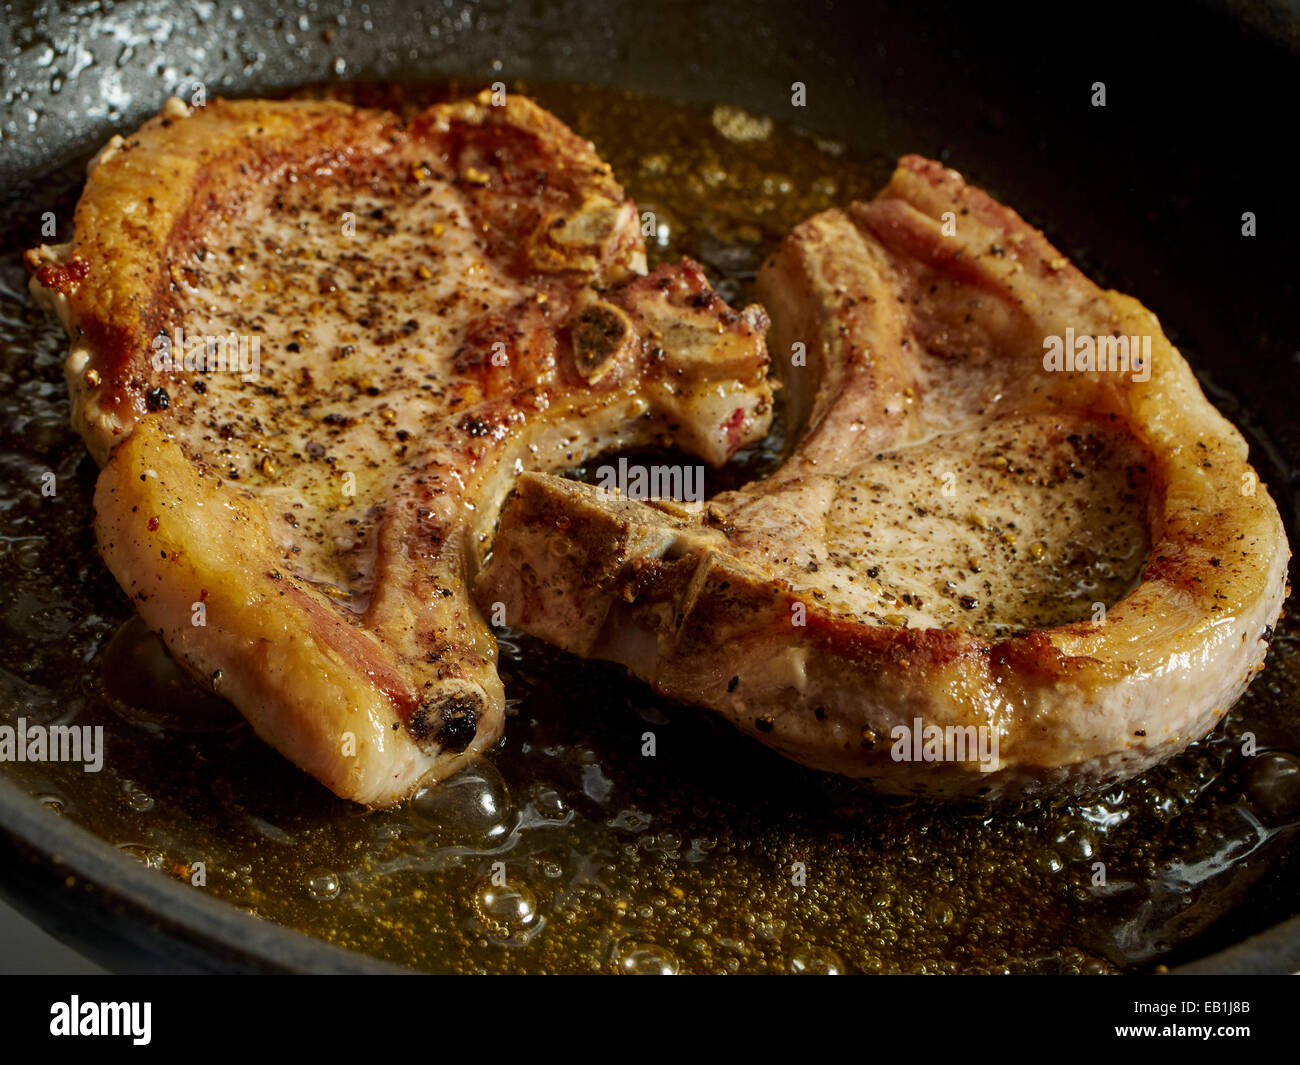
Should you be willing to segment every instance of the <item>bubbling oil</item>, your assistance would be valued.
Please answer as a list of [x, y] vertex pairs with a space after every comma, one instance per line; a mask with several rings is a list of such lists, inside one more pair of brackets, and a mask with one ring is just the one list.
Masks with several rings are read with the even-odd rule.
[[[98, 775], [64, 763], [0, 766], [54, 816], [69, 817], [164, 876], [185, 879], [203, 861], [208, 892], [251, 914], [405, 966], [465, 972], [1107, 972], [1147, 968], [1262, 928], [1292, 913], [1298, 871], [1285, 845], [1300, 824], [1300, 741], [1294, 716], [1300, 672], [1295, 624], [1282, 621], [1266, 671], [1216, 733], [1144, 777], [1079, 800], [985, 806], [893, 798], [789, 763], [704, 712], [665, 703], [606, 664], [579, 662], [518, 633], [501, 638], [501, 667], [511, 701], [505, 738], [493, 755], [394, 811], [369, 812], [337, 799], [258, 741], [234, 709], [190, 683], [139, 620], [96, 554], [90, 520], [95, 468], [68, 425], [61, 330], [30, 307], [16, 253], [0, 260], [0, 427], [0, 720], [104, 725], [107, 761]], [[693, 108], [586, 85], [531, 86], [538, 99], [595, 142], [644, 212], [652, 262], [689, 254], [701, 260], [729, 301], [744, 303], [761, 259], [790, 226], [818, 210], [873, 194], [888, 176], [889, 159], [855, 159], [840, 146], [722, 109]], [[329, 94], [407, 108], [478, 85], [361, 86]], [[783, 449], [779, 432], [708, 486], [717, 492], [772, 468]], [[39, 241], [36, 232], [11, 232], [11, 249]]]

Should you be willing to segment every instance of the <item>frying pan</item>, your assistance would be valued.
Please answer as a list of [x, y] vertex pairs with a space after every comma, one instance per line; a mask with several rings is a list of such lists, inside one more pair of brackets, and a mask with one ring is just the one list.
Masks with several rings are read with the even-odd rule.
[[[1210, 395], [1252, 440], [1252, 458], [1277, 498], [1295, 544], [1300, 443], [1294, 204], [1284, 197], [1300, 60], [1300, 4], [1091, 5], [1052, 16], [1003, 12], [985, 5], [665, 0], [655, 4], [574, 0], [327, 3], [177, 3], [161, 0], [58, 6], [15, 0], [0, 30], [0, 161], [6, 245], [30, 244], [49, 199], [42, 177], [93, 151], [113, 133], [134, 128], [170, 94], [259, 95], [327, 79], [417, 79], [439, 74], [605, 83], [687, 101], [726, 102], [797, 123], [865, 155], [919, 152], [949, 162], [1044, 229], [1098, 283], [1134, 294], [1157, 313], [1172, 339], [1189, 355]], [[67, 819], [51, 818], [25, 793], [0, 777], [0, 890], [35, 920], [112, 969], [380, 971], [385, 965], [253, 918], [140, 866]], [[1234, 930], [1206, 941], [1218, 950], [1184, 967], [1187, 971], [1293, 972], [1300, 967], [1300, 918], [1233, 944]], [[791, 85], [806, 85], [806, 110], [791, 113]], [[1243, 212], [1257, 217], [1256, 236], [1241, 235]], [[1091, 103], [1097, 81], [1106, 85], [1106, 107]]]

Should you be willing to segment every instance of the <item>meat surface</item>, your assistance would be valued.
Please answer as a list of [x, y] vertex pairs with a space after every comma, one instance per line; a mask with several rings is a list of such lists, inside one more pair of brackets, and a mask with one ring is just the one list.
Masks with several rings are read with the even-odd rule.
[[813, 216], [790, 234], [759, 274], [759, 295], [772, 317], [769, 347], [784, 378], [798, 444], [776, 474], [697, 507], [637, 502], [549, 475], [524, 476], [503, 509], [491, 556], [477, 583], [480, 600], [508, 603], [510, 622], [580, 655], [617, 661], [669, 697], [717, 710], [744, 733], [809, 766], [872, 780], [882, 791], [950, 795], [1016, 796], [1083, 791], [1139, 772], [1204, 735], [1227, 712], [1261, 666], [1284, 598], [1289, 549], [1276, 507], [1249, 465], [1245, 440], [1209, 403], [1153, 315], [1130, 297], [1098, 289], [1019, 216], [935, 162], [907, 156], [876, 200]]
[[717, 465], [769, 429], [771, 400], [761, 309], [730, 310], [690, 260], [647, 275], [637, 212], [591, 146], [529, 100], [513, 95], [500, 107], [488, 96], [433, 107], [408, 120], [334, 103], [219, 101], [192, 112], [176, 100], [129, 139], [116, 138], [95, 158], [76, 214], [74, 243], [29, 252], [33, 293], [65, 320], [73, 342], [66, 366], [75, 423], [102, 468], [95, 493], [96, 531], [104, 558], [145, 619], [186, 667], [243, 711], [260, 736], [340, 795], [373, 806], [392, 804], [494, 745], [503, 728], [504, 699], [490, 624], [467, 594], [501, 501], [519, 471], [568, 468], [607, 448], [674, 445]]

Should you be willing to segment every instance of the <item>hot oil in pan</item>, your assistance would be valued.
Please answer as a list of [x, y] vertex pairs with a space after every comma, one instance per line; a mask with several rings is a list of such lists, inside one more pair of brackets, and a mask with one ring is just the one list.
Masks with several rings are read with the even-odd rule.
[[[368, 812], [333, 797], [258, 741], [235, 712], [184, 678], [137, 619], [94, 549], [90, 502], [96, 470], [68, 426], [61, 331], [29, 306], [16, 254], [6, 256], [0, 276], [0, 373], [7, 400], [0, 415], [0, 644], [0, 714], [5, 722], [103, 724], [108, 754], [100, 774], [67, 764], [2, 766], [56, 815], [73, 818], [165, 875], [193, 882], [202, 862], [204, 891], [260, 916], [405, 965], [465, 971], [1104, 971], [1150, 966], [1238, 903], [1300, 825], [1300, 742], [1294, 719], [1300, 670], [1295, 623], [1282, 622], [1267, 669], [1220, 731], [1142, 779], [1080, 801], [989, 807], [879, 798], [856, 784], [803, 769], [742, 738], [707, 713], [665, 704], [609, 666], [575, 661], [523, 636], [503, 638], [501, 661], [512, 708], [503, 744], [495, 755], [394, 812]], [[834, 146], [724, 110], [712, 113], [583, 86], [536, 86], [535, 95], [593, 140], [646, 212], [652, 261], [690, 254], [704, 262], [728, 299], [743, 303], [761, 257], [790, 226], [813, 212], [876, 192], [887, 176], [888, 161], [851, 162]], [[1285, 858], [1229, 920], [1228, 935], [1257, 930], [1289, 914], [1295, 863]], [[360, 88], [357, 95], [408, 106], [436, 91]], [[743, 477], [771, 467], [780, 448], [776, 439], [741, 460]], [[45, 473], [54, 473], [55, 495], [42, 495]], [[1259, 754], [1242, 754], [1250, 732]]]

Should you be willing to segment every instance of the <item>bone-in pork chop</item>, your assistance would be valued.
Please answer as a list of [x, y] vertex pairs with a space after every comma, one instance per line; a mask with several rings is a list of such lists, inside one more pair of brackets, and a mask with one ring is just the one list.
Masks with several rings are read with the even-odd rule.
[[1243, 437], [1214, 410], [1152, 314], [1131, 298], [1098, 289], [1018, 216], [938, 164], [907, 156], [877, 200], [818, 215], [795, 228], [760, 272], [759, 292], [773, 320], [768, 346], [785, 374], [793, 421], [806, 427], [796, 449], [774, 476], [712, 500], [702, 513], [635, 502], [552, 476], [525, 476], [505, 508], [478, 594], [510, 604], [512, 622], [577, 654], [615, 660], [671, 697], [717, 710], [746, 733], [809, 766], [870, 779], [889, 792], [1008, 795], [1083, 789], [1139, 772], [1208, 732], [1261, 667], [1284, 596], [1288, 548], [1276, 508], [1249, 465]]
[[637, 214], [592, 146], [528, 100], [513, 95], [502, 107], [483, 97], [434, 107], [408, 120], [333, 103], [217, 102], [192, 112], [175, 100], [131, 138], [116, 138], [94, 161], [76, 214], [74, 243], [29, 252], [35, 295], [64, 318], [73, 339], [67, 367], [76, 424], [102, 468], [95, 495], [97, 536], [107, 564], [178, 659], [245, 714], [259, 735], [343, 797], [383, 806], [448, 775], [499, 738], [505, 709], [493, 635], [467, 591], [501, 500], [520, 470], [565, 468], [611, 446], [680, 446], [715, 464], [768, 431], [770, 400], [761, 310], [730, 311], [690, 260], [647, 275]]

